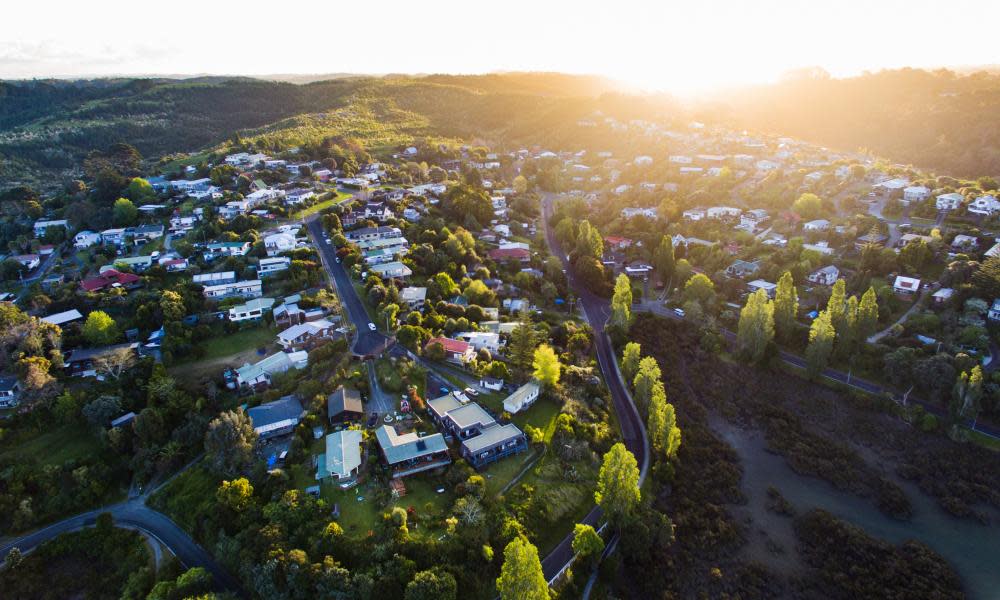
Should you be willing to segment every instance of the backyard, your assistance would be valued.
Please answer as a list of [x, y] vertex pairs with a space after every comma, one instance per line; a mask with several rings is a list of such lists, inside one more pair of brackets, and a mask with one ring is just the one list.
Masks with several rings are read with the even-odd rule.
[[312, 214], [320, 212], [353, 197], [351, 194], [339, 191], [333, 191], [334, 196], [327, 200], [320, 202], [296, 212], [288, 217], [293, 220], [302, 219]]

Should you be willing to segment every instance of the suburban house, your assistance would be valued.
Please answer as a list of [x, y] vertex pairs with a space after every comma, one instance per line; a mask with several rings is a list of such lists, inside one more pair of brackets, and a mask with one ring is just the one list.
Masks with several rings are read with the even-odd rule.
[[308, 321], [288, 328], [277, 334], [277, 341], [284, 349], [296, 348], [310, 345], [321, 339], [330, 338], [334, 332], [335, 324], [325, 319], [321, 319], [314, 321]]
[[10, 260], [16, 261], [29, 271], [33, 270], [39, 267], [41, 262], [41, 257], [37, 254], [25, 254], [23, 255], [17, 255], [10, 257]]
[[115, 259], [113, 265], [104, 265], [98, 270], [102, 272], [112, 268], [126, 268], [138, 273], [146, 270], [152, 266], [153, 260], [151, 256], [147, 255], [142, 256], [128, 257], [120, 257]]
[[263, 240], [267, 256], [272, 257], [282, 253], [291, 251], [296, 248], [296, 240], [293, 234], [282, 232], [266, 235]]
[[760, 266], [760, 261], [747, 261], [738, 259], [726, 269], [726, 275], [730, 277], [739, 278], [743, 278], [752, 275], [758, 271]]
[[400, 261], [395, 261], [389, 263], [377, 265], [370, 267], [371, 272], [383, 279], [390, 278], [390, 279], [405, 278], [412, 275], [412, 270]]
[[515, 414], [531, 406], [538, 399], [541, 389], [538, 383], [534, 381], [530, 381], [521, 386], [506, 398], [503, 403], [504, 411], [511, 414]]
[[828, 286], [832, 286], [840, 276], [839, 268], [833, 265], [829, 265], [813, 272], [807, 276], [807, 280], [815, 284]]
[[951, 247], [957, 250], [975, 250], [979, 246], [978, 237], [964, 234], [957, 234], [953, 240], [952, 239]]
[[265, 312], [269, 312], [275, 301], [273, 298], [256, 298], [243, 304], [231, 307], [228, 313], [228, 319], [233, 322], [239, 322], [251, 320], [258, 320], [262, 318]]
[[358, 474], [362, 461], [361, 449], [363, 441], [362, 431], [354, 429], [346, 429], [326, 435], [325, 443], [325, 453], [318, 455], [316, 480], [331, 478], [338, 482], [346, 483], [354, 480]]
[[12, 408], [18, 405], [19, 401], [20, 386], [17, 378], [12, 376], [2, 376], [0, 379], [0, 409], [7, 409]]
[[39, 319], [43, 322], [55, 325], [62, 326], [65, 324], [82, 319], [83, 317], [79, 310], [74, 309], [46, 316]]
[[74, 237], [74, 246], [77, 248], [86, 248], [101, 243], [102, 239], [101, 234], [88, 230], [77, 233]]
[[236, 282], [237, 276], [235, 271], [222, 271], [224, 272], [204, 273], [196, 274], [191, 278], [194, 284], [205, 286], [219, 285]]
[[404, 287], [400, 292], [400, 299], [412, 310], [420, 309], [423, 306], [426, 299], [427, 291], [427, 287]]
[[635, 261], [625, 266], [624, 271], [628, 277], [647, 277], [654, 270], [651, 264], [641, 261]]
[[211, 261], [218, 257], [240, 256], [244, 256], [250, 251], [251, 247], [250, 242], [242, 242], [237, 241], [233, 242], [221, 242], [208, 244], [205, 248], [204, 255], [205, 260]]
[[927, 244], [933, 243], [934, 238], [930, 236], [920, 235], [918, 234], [908, 233], [901, 236], [898, 245], [901, 248], [915, 242], [922, 241]]
[[742, 212], [739, 208], [724, 206], [715, 206], [707, 209], [706, 214], [707, 218], [714, 219], [734, 219], [740, 217]]
[[357, 389], [340, 386], [337, 390], [328, 396], [327, 403], [328, 420], [331, 425], [362, 421], [364, 417], [364, 411], [360, 392]]
[[987, 194], [978, 197], [968, 204], [967, 210], [971, 213], [991, 216], [1000, 210], [1000, 202], [992, 195]]
[[112, 268], [98, 274], [97, 276], [81, 280], [80, 285], [81, 289], [86, 292], [98, 292], [113, 287], [118, 287], [133, 288], [139, 285], [140, 279], [138, 275], [120, 272]]
[[893, 284], [893, 290], [896, 295], [905, 298], [911, 298], [920, 290], [920, 279], [908, 277], [900, 275], [901, 276], [897, 276]]
[[749, 293], [754, 293], [759, 290], [764, 290], [769, 298], [774, 298], [776, 292], [777, 284], [760, 279], [747, 282], [747, 286]]
[[637, 217], [642, 217], [653, 220], [657, 219], [658, 215], [658, 209], [655, 207], [642, 208], [636, 207], [627, 207], [622, 209], [620, 213], [622, 218], [629, 219]]
[[931, 190], [924, 186], [910, 186], [905, 188], [904, 187], [902, 201], [907, 204], [914, 202], [921, 202], [929, 197]]
[[883, 234], [872, 232], [858, 238], [855, 243], [855, 247], [860, 250], [867, 246], [882, 246], [888, 238]]
[[[274, 308], [273, 315], [275, 324], [280, 327], [288, 327], [309, 321], [315, 321], [323, 318], [327, 314], [322, 307], [316, 307], [307, 309], [303, 309], [298, 306], [297, 301], [289, 301], [287, 298], [282, 304]], [[333, 317], [335, 321], [337, 317]]]
[[424, 350], [435, 344], [439, 344], [444, 348], [446, 361], [461, 365], [466, 364], [474, 358], [474, 351], [472, 347], [468, 342], [442, 337], [429, 339], [425, 345]]
[[1000, 321], [1000, 298], [994, 300], [987, 314], [989, 321]]
[[161, 224], [148, 224], [126, 229], [126, 236], [130, 237], [137, 243], [146, 243], [163, 237], [166, 228]]
[[461, 454], [473, 467], [478, 469], [503, 458], [524, 451], [528, 448], [527, 436], [513, 423], [501, 425], [497, 423], [493, 423], [478, 435], [463, 441], [461, 447]]
[[290, 267], [291, 260], [289, 257], [281, 256], [276, 257], [261, 258], [257, 266], [257, 274], [260, 278], [274, 273], [286, 270]]
[[769, 216], [766, 210], [762, 209], [752, 209], [740, 215], [740, 225], [745, 228], [753, 229], [762, 223], [768, 220]]
[[427, 401], [427, 407], [435, 423], [450, 436], [460, 440], [478, 435], [482, 429], [496, 422], [493, 417], [476, 402], [463, 403], [454, 395], [450, 393], [444, 396]]
[[611, 247], [618, 250], [625, 250], [633, 245], [633, 239], [628, 238], [613, 236], [604, 237], [604, 242]]
[[212, 285], [204, 286], [203, 291], [205, 297], [211, 299], [219, 299], [237, 296], [248, 298], [262, 297], [262, 281], [258, 279], [217, 285]]
[[389, 220], [393, 215], [392, 211], [389, 208], [384, 202], [367, 202], [364, 208], [364, 217], [368, 219], [373, 219], [382, 222]]
[[523, 432], [514, 424], [500, 425], [478, 403], [463, 404], [453, 393], [427, 402], [428, 408], [436, 424], [447, 432], [449, 436], [462, 442], [461, 453], [476, 469], [501, 458], [527, 449], [527, 439]]
[[71, 350], [68, 354], [64, 355], [64, 369], [69, 376], [92, 377], [98, 375], [95, 369], [94, 360], [106, 354], [120, 350], [127, 349], [134, 352], [138, 352], [139, 344], [132, 342], [97, 348], [79, 348]]
[[515, 261], [523, 263], [529, 262], [531, 257], [530, 251], [520, 248], [497, 248], [489, 251], [488, 257], [497, 262], [510, 262]]
[[311, 198], [316, 196], [315, 192], [311, 189], [307, 188], [296, 188], [286, 193], [284, 200], [285, 204], [290, 205], [297, 205], [302, 203]]
[[392, 238], [402, 237], [402, 232], [398, 227], [380, 226], [378, 227], [367, 227], [345, 232], [345, 237], [350, 241], [355, 242], [368, 240]]
[[824, 231], [828, 230], [830, 226], [830, 222], [825, 219], [816, 219], [803, 224], [803, 231]]
[[44, 236], [49, 228], [56, 227], [60, 227], [64, 229], [69, 229], [69, 225], [67, 220], [63, 219], [61, 220], [39, 220], [34, 223], [33, 228], [33, 233], [36, 238], [40, 238]]
[[306, 367], [308, 360], [308, 354], [305, 350], [297, 352], [278, 352], [254, 364], [247, 363], [242, 367], [236, 369], [229, 386], [233, 388], [241, 387], [260, 388], [270, 385], [272, 377], [278, 374], [283, 373], [292, 368], [300, 369]]
[[946, 304], [954, 295], [956, 291], [952, 288], [941, 288], [932, 295], [932, 301], [936, 304]]
[[199, 219], [198, 215], [190, 215], [188, 216], [175, 216], [171, 218], [169, 222], [170, 226], [170, 231], [176, 233], [184, 233], [193, 230]]
[[705, 218], [706, 214], [704, 208], [694, 208], [683, 211], [682, 216], [683, 220], [695, 221], [699, 221]]
[[964, 196], [962, 194], [955, 192], [938, 195], [935, 202], [937, 210], [954, 210], [958, 208], [964, 200]]
[[503, 389], [504, 382], [503, 379], [499, 379], [494, 377], [483, 377], [479, 382], [480, 387], [488, 390], [495, 391], [499, 391]]
[[254, 429], [262, 440], [280, 436], [290, 434], [300, 422], [305, 413], [301, 403], [295, 395], [288, 395], [277, 400], [247, 409], [247, 414], [250, 418]]
[[126, 229], [122, 228], [114, 228], [110, 229], [104, 230], [100, 233], [102, 243], [109, 245], [121, 246], [125, 244], [126, 240]]
[[472, 346], [473, 350], [477, 352], [483, 349], [488, 350], [492, 355], [496, 355], [499, 351], [501, 343], [499, 334], [492, 332], [462, 332], [454, 334], [455, 339], [467, 342]]
[[452, 462], [444, 437], [439, 433], [423, 436], [413, 432], [402, 434], [398, 434], [392, 425], [384, 425], [376, 430], [376, 438], [383, 456], [389, 467], [393, 477], [403, 477], [444, 466]]

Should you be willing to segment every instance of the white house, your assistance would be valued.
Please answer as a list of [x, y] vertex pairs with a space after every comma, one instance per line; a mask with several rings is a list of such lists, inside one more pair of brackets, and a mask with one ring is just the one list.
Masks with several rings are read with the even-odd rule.
[[920, 202], [929, 197], [930, 189], [924, 186], [911, 186], [904, 188], [902, 201], [907, 204], [913, 202]]
[[777, 286], [776, 284], [762, 279], [757, 279], [747, 283], [747, 288], [750, 293], [754, 293], [759, 290], [764, 290], [769, 298], [774, 298]]
[[235, 241], [231, 242], [222, 242], [209, 244], [205, 247], [204, 258], [209, 261], [217, 257], [242, 256], [246, 255], [251, 250], [251, 242], [244, 242]]
[[900, 275], [896, 277], [893, 286], [894, 293], [900, 296], [907, 298], [911, 297], [919, 291], [920, 287], [920, 279]]
[[263, 317], [264, 313], [270, 311], [275, 301], [273, 298], [258, 298], [249, 301], [244, 304], [235, 306], [229, 309], [228, 316], [229, 320], [233, 322], [238, 322], [250, 320], [257, 320]]
[[270, 384], [272, 377], [293, 368], [301, 369], [308, 365], [308, 354], [305, 350], [300, 352], [279, 352], [264, 359], [254, 364], [247, 363], [235, 371], [234, 386], [246, 386], [253, 387]]
[[694, 208], [686, 210], [682, 213], [682, 218], [686, 220], [693, 221], [699, 221], [705, 218], [705, 210], [701, 208]]
[[77, 248], [86, 248], [101, 243], [102, 238], [100, 233], [93, 232], [88, 230], [78, 232], [74, 238], [74, 246]]
[[1000, 202], [992, 195], [987, 194], [978, 197], [969, 204], [967, 208], [968, 212], [976, 214], [980, 214], [990, 216], [1000, 211]]
[[964, 196], [956, 192], [944, 194], [936, 196], [936, 206], [938, 210], [954, 210], [958, 208], [964, 200]]
[[39, 220], [34, 223], [33, 227], [34, 237], [40, 237], [44, 236], [47, 230], [52, 227], [61, 227], [65, 229], [69, 228], [68, 220]]
[[294, 250], [296, 246], [296, 241], [295, 236], [289, 233], [281, 232], [265, 236], [264, 241], [265, 250], [268, 256], [272, 257], [282, 253]]
[[400, 292], [401, 300], [412, 310], [418, 309], [424, 305], [427, 293], [427, 287], [404, 287]]
[[257, 271], [257, 275], [261, 277], [278, 272], [286, 270], [290, 267], [291, 259], [288, 257], [270, 257], [268, 258], [261, 258], [258, 264]]
[[335, 324], [325, 319], [321, 319], [313, 321], [309, 321], [292, 326], [277, 334], [277, 341], [283, 348], [287, 349], [296, 347], [310, 343], [317, 339], [330, 337], [336, 328]]
[[505, 413], [515, 414], [531, 406], [538, 398], [540, 394], [540, 387], [537, 382], [530, 381], [520, 387], [504, 400], [503, 404]]
[[762, 209], [752, 209], [740, 215], [740, 225], [747, 228], [754, 228], [769, 219], [769, 216], [766, 210]]
[[651, 219], [656, 219], [658, 215], [658, 210], [654, 207], [647, 208], [628, 207], [621, 209], [621, 217], [627, 219], [642, 216]]
[[473, 332], [461, 332], [454, 335], [454, 338], [469, 343], [476, 352], [486, 348], [493, 356], [500, 351], [500, 337], [498, 333], [490, 332]]
[[832, 286], [840, 276], [840, 271], [835, 265], [829, 265], [813, 272], [807, 276], [807, 280], [813, 283], [820, 285]]
[[804, 223], [803, 228], [806, 231], [824, 231], [828, 230], [830, 226], [830, 222], [825, 219], [818, 219]]
[[994, 321], [1000, 321], [1000, 298], [994, 300], [989, 310], [987, 315], [989, 320]]
[[220, 299], [229, 297], [238, 296], [249, 298], [261, 297], [262, 293], [262, 281], [258, 279], [215, 285], [208, 285], [204, 286], [203, 291], [205, 297], [211, 299]]
[[711, 219], [738, 218], [742, 212], [739, 208], [724, 206], [715, 206], [707, 209], [706, 216]]

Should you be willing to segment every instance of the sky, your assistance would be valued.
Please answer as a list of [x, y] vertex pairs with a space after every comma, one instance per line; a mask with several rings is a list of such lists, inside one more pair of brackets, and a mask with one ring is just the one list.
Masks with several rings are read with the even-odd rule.
[[378, 3], [304, 0], [289, 2], [178, 0], [155, 2], [144, 0], [29, 0], [4, 3], [0, 36], [0, 78], [84, 77], [118, 75], [249, 75], [343, 73], [481, 73], [501, 71], [552, 71], [605, 75], [649, 91], [666, 91], [680, 94], [713, 90], [725, 86], [774, 81], [791, 69], [819, 66], [837, 77], [900, 67], [972, 66], [1000, 63], [1000, 44], [974, 25], [1000, 20], [1000, 3], [993, 0], [688, 0], [680, 3], [674, 0], [530, 0], [383, 0]]

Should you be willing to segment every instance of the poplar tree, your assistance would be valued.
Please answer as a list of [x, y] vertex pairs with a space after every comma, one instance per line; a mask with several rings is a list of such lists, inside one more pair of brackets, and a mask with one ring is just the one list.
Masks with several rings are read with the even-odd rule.
[[548, 600], [550, 597], [548, 585], [543, 572], [537, 549], [533, 544], [521, 537], [517, 537], [508, 544], [504, 551], [504, 561], [500, 576], [496, 581], [496, 587], [502, 600]]
[[615, 443], [603, 457], [603, 462], [598, 475], [597, 488], [594, 495], [595, 501], [603, 510], [612, 524], [620, 526], [625, 518], [633, 514], [641, 499], [639, 484], [639, 469], [635, 456], [621, 443]]
[[844, 332], [846, 317], [846, 309], [845, 305], [846, 297], [846, 283], [844, 279], [838, 279], [834, 284], [828, 303], [826, 312], [829, 314], [830, 321], [836, 334]]
[[664, 387], [660, 384], [654, 387], [650, 404], [647, 426], [651, 444], [655, 452], [662, 457], [669, 460], [675, 456], [680, 444], [681, 432], [676, 423], [676, 413], [673, 405], [667, 402]]
[[868, 337], [874, 334], [877, 326], [878, 318], [878, 304], [876, 294], [873, 288], [869, 287], [867, 291], [862, 295], [858, 308], [856, 331], [857, 331], [858, 342], [862, 344], [866, 342]]
[[654, 253], [653, 262], [661, 281], [666, 282], [673, 274], [675, 263], [674, 245], [670, 236], [664, 235], [661, 239], [660, 243]]
[[774, 307], [768, 298], [766, 291], [760, 289], [748, 296], [746, 304], [741, 311], [738, 326], [737, 339], [738, 351], [745, 360], [752, 363], [759, 361], [765, 353], [767, 346], [774, 337]]
[[634, 398], [641, 410], [647, 409], [652, 398], [653, 390], [656, 383], [661, 383], [661, 371], [657, 362], [653, 357], [645, 357], [640, 360], [638, 371], [634, 379]]
[[829, 311], [822, 311], [813, 322], [810, 328], [809, 343], [805, 353], [807, 364], [807, 370], [810, 376], [815, 376], [824, 370], [828, 362], [836, 336]]
[[622, 374], [624, 381], [629, 382], [633, 381], [638, 371], [639, 365], [641, 358], [641, 345], [635, 342], [628, 342], [624, 348], [622, 357], [621, 368]]
[[624, 274], [620, 274], [616, 280], [611, 305], [611, 313], [608, 326], [611, 331], [612, 335], [621, 337], [627, 334], [632, 321], [631, 305], [633, 298], [630, 279]]
[[776, 333], [782, 340], [788, 340], [794, 331], [798, 307], [798, 301], [797, 290], [790, 272], [786, 271], [779, 279], [776, 291], [773, 314]]

